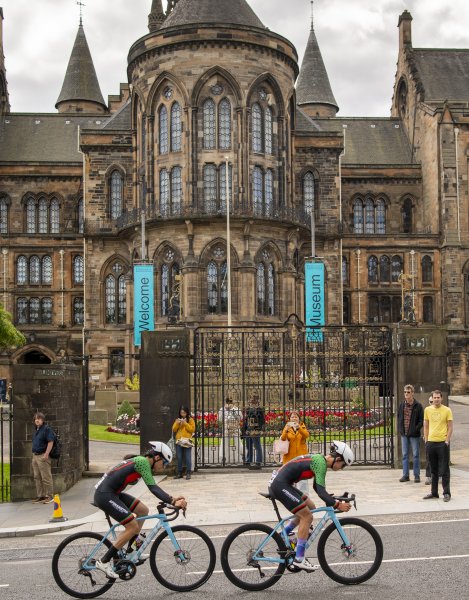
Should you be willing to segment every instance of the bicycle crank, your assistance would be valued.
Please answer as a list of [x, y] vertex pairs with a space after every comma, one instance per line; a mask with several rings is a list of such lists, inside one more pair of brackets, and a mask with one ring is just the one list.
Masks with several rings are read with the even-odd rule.
[[132, 561], [127, 560], [119, 560], [115, 562], [114, 567], [115, 572], [118, 574], [120, 579], [124, 581], [129, 581], [135, 576], [137, 571], [136, 566]]

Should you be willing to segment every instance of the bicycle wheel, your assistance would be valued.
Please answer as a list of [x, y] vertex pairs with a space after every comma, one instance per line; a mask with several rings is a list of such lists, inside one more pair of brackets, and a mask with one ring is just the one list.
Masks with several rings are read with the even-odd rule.
[[[263, 561], [253, 561], [252, 557], [260, 545], [272, 531], [272, 528], [260, 523], [242, 525], [230, 533], [224, 541], [221, 551], [221, 565], [226, 576], [233, 584], [242, 589], [252, 591], [264, 590], [275, 584], [285, 571], [286, 565], [283, 561], [279, 563]], [[260, 553], [264, 558], [284, 558], [287, 552], [287, 548], [280, 534], [276, 532], [269, 540]]]
[[346, 517], [339, 520], [350, 542], [352, 550], [351, 554], [345, 549], [342, 538], [334, 524], [329, 525], [319, 538], [317, 550], [319, 562], [323, 570], [330, 578], [339, 583], [347, 585], [359, 584], [371, 578], [377, 571], [381, 564], [383, 556], [383, 545], [380, 535], [372, 525], [360, 519], [351, 517]]
[[[52, 572], [57, 585], [66, 593], [77, 598], [94, 598], [104, 593], [113, 585], [114, 581], [107, 578], [104, 573], [96, 569], [90, 570], [82, 569], [83, 563], [103, 536], [92, 532], [81, 532], [68, 537], [60, 543], [54, 553], [52, 560]], [[111, 545], [110, 541], [105, 539], [103, 544], [93, 558], [100, 559]]]
[[156, 579], [165, 587], [174, 591], [190, 591], [198, 588], [208, 580], [213, 572], [216, 561], [216, 554], [214, 546], [208, 535], [199, 529], [191, 526], [181, 525], [171, 528], [179, 546], [179, 550], [176, 550], [166, 531], [161, 534], [155, 541], [152, 546], [149, 559], [152, 572]]

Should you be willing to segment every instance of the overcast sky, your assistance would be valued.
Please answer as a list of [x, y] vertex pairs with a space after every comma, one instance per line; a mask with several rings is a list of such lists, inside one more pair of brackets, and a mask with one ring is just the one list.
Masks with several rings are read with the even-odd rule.
[[[469, 0], [314, 0], [314, 21], [316, 33], [335, 97], [343, 116], [389, 116], [398, 49], [398, 16], [407, 8], [413, 16], [412, 35], [413, 47], [469, 48]], [[60, 91], [79, 22], [79, 10], [75, 0], [0, 0], [4, 15], [4, 49], [11, 106], [13, 112], [55, 112], [54, 106]], [[104, 97], [118, 93], [120, 82], [126, 81], [127, 52], [133, 42], [147, 33], [147, 18], [152, 0], [84, 0], [83, 21], [86, 35]], [[310, 29], [311, 0], [247, 0], [265, 26], [289, 39], [296, 47], [301, 62]]]

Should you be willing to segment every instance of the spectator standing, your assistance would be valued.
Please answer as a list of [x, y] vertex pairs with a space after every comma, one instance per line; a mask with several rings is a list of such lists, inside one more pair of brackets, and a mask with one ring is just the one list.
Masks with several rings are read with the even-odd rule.
[[176, 441], [177, 471], [175, 479], [182, 478], [183, 466], [185, 463], [186, 471], [186, 480], [191, 479], [192, 461], [192, 449], [194, 445], [192, 441], [192, 437], [195, 431], [195, 421], [191, 416], [189, 408], [185, 406], [180, 406], [179, 413], [173, 424], [172, 430], [175, 435]]
[[36, 412], [33, 419], [35, 427], [35, 431], [32, 442], [32, 467], [36, 488], [37, 497], [32, 502], [36, 504], [42, 503], [47, 504], [53, 502], [53, 484], [51, 466], [50, 452], [52, 448], [55, 436], [53, 431], [45, 421], [45, 415], [40, 412]]
[[242, 413], [240, 409], [234, 405], [233, 401], [230, 397], [226, 397], [224, 404], [218, 411], [218, 423], [222, 425], [222, 435], [219, 448], [220, 452], [220, 458], [225, 460], [225, 462], [238, 461], [242, 459], [242, 451], [240, 445], [240, 428], [242, 421]]
[[[426, 464], [426, 470], [425, 477], [426, 475], [425, 481], [425, 485], [431, 485], [431, 472], [430, 461], [428, 453], [428, 446], [429, 445], [425, 444]], [[433, 404], [433, 395], [431, 395], [428, 400], [428, 404], [431, 405]]]
[[[253, 392], [243, 420], [243, 436], [245, 440], [247, 454], [245, 463], [252, 469], [260, 469], [263, 460], [263, 456], [260, 437], [265, 424], [265, 413], [259, 402], [259, 396], [257, 392]], [[256, 455], [256, 460], [254, 463], [254, 450]]]
[[424, 414], [423, 407], [414, 397], [414, 387], [409, 384], [404, 386], [404, 400], [400, 405], [398, 411], [398, 430], [401, 436], [403, 474], [399, 481], [404, 482], [409, 482], [409, 456], [411, 450], [412, 456], [414, 483], [420, 483], [420, 440]]
[[438, 481], [440, 473], [442, 478], [443, 494], [444, 501], [447, 502], [451, 500], [450, 483], [449, 448], [453, 430], [453, 418], [451, 408], [442, 405], [442, 394], [440, 390], [434, 390], [432, 393], [433, 402], [431, 406], [426, 406], [424, 414], [424, 436], [425, 442], [428, 447], [428, 453], [431, 470], [431, 493], [427, 494], [424, 499], [438, 498]]
[[[308, 454], [307, 441], [309, 434], [305, 424], [300, 419], [300, 414], [295, 410], [290, 413], [289, 421], [286, 424], [281, 435], [282, 440], [288, 440], [289, 444], [289, 448], [288, 453], [284, 454], [282, 459], [284, 464], [297, 457]], [[304, 479], [296, 483], [294, 486], [308, 496], [309, 490], [308, 480]]]

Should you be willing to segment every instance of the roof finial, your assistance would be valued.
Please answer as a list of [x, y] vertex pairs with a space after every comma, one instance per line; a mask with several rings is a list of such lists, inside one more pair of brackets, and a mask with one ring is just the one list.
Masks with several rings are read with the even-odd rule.
[[76, 0], [76, 4], [79, 5], [80, 15], [80, 26], [82, 26], [82, 7], [87, 6], [84, 3], [79, 0]]
[[314, 30], [314, 0], [311, 0], [311, 30]]

